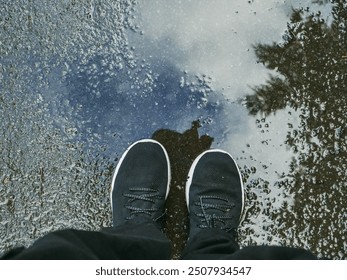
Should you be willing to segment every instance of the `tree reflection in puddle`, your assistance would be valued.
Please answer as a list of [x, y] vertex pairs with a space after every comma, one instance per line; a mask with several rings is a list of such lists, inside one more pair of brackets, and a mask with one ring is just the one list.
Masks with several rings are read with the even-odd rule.
[[347, 157], [347, 136], [346, 131], [347, 105], [347, 7], [345, 1], [333, 1], [334, 5], [332, 13], [333, 21], [329, 26], [319, 14], [311, 14], [307, 11], [299, 10], [294, 11], [284, 37], [285, 41], [281, 44], [265, 45], [256, 45], [255, 50], [258, 58], [268, 69], [275, 69], [281, 76], [273, 76], [266, 84], [256, 87], [254, 95], [248, 95], [246, 105], [250, 113], [255, 115], [260, 112], [266, 115], [270, 115], [280, 109], [287, 108], [290, 114], [291, 110], [299, 113], [300, 124], [296, 127], [289, 127], [286, 144], [290, 146], [295, 155], [290, 165], [290, 173], [285, 175], [291, 179], [282, 181], [282, 186], [295, 196], [295, 202], [292, 208], [283, 207], [279, 213], [273, 213], [280, 225], [279, 232], [291, 240], [292, 244], [303, 247], [309, 247], [318, 254], [330, 258], [345, 258], [346, 246], [347, 216], [347, 205], [345, 200], [347, 193], [346, 177]]

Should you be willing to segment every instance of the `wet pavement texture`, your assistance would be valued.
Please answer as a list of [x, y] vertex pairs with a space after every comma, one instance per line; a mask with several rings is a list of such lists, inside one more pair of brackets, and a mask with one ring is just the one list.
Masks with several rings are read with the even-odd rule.
[[347, 129], [347, 1], [231, 1], [123, 1], [69, 0], [56, 3], [18, 0], [0, 2], [0, 134], [0, 254], [16, 246], [29, 245], [36, 239], [51, 231], [66, 228], [97, 230], [112, 224], [109, 196], [111, 178], [119, 157], [130, 143], [142, 138], [155, 138], [167, 148], [172, 164], [172, 183], [167, 205], [166, 232], [172, 241], [174, 258], [178, 258], [186, 240], [188, 219], [184, 196], [185, 181], [190, 165], [198, 154], [210, 147], [225, 149], [235, 157], [242, 172], [246, 195], [245, 217], [239, 228], [240, 246], [267, 244], [307, 248], [320, 258], [347, 259], [347, 182]]

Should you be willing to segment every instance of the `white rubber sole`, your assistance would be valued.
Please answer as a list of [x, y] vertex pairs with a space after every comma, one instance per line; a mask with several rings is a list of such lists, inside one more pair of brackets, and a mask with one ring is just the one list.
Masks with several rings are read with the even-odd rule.
[[210, 149], [200, 154], [194, 161], [190, 169], [188, 174], [188, 178], [186, 184], [185, 192], [186, 200], [188, 210], [189, 212], [189, 196], [190, 188], [192, 181], [196, 165], [197, 165], [199, 161], [205, 154], [213, 152], [220, 152], [228, 155], [235, 163], [239, 176], [241, 184], [242, 198], [242, 206], [240, 218], [240, 222], [243, 218], [245, 199], [245, 197], [243, 183], [241, 173], [237, 164], [233, 157], [227, 152], [223, 150], [219, 149]]
[[122, 155], [117, 165], [112, 179], [110, 195], [111, 208], [113, 212], [113, 210], [112, 195], [114, 187], [115, 179], [117, 175], [121, 165], [127, 154], [132, 147], [139, 143], [154, 143], [159, 145], [162, 149], [164, 153], [168, 163], [168, 181], [165, 198], [166, 199], [169, 193], [170, 188], [171, 176], [170, 160], [167, 152], [163, 145], [157, 141], [152, 139], [143, 139], [138, 141], [137, 141], [130, 145]]

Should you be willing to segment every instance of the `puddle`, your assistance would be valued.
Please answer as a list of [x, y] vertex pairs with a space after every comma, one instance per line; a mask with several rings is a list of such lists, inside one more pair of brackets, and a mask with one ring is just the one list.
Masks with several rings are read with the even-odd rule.
[[129, 144], [141, 138], [154, 137], [166, 146], [173, 160], [173, 184], [168, 206], [167, 233], [173, 241], [173, 258], [178, 258], [185, 242], [187, 218], [183, 195], [185, 174], [196, 155], [211, 146], [226, 149], [236, 158], [243, 175], [247, 196], [245, 218], [240, 227], [240, 245], [259, 244], [278, 244], [309, 249], [318, 256], [331, 259], [346, 259], [347, 244], [346, 179], [346, 121], [347, 117], [346, 84], [347, 65], [346, 4], [341, 1], [267, 1], [171, 1], [63, 1], [49, 5], [17, 0], [0, 6], [2, 17], [0, 21], [0, 111], [1, 115], [0, 166], [0, 253], [19, 245], [29, 245], [37, 238], [50, 231], [69, 227], [92, 230], [111, 225], [109, 197], [110, 180], [118, 158]]

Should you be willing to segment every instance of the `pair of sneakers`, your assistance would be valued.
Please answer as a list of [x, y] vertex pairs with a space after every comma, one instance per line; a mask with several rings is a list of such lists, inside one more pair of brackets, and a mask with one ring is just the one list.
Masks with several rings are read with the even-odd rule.
[[[114, 227], [130, 222], [134, 223], [155, 222], [160, 226], [165, 212], [165, 202], [169, 193], [171, 174], [169, 157], [164, 147], [157, 141], [150, 139], [145, 139], [136, 142], [127, 149], [120, 159], [115, 171], [112, 182], [111, 199]], [[206, 229], [216, 228], [229, 232], [235, 232], [239, 224], [244, 205], [244, 194], [241, 175], [237, 165], [233, 159], [226, 151], [211, 149], [200, 154], [193, 163], [190, 169], [186, 185], [186, 201], [189, 212], [190, 226], [190, 237]]]

